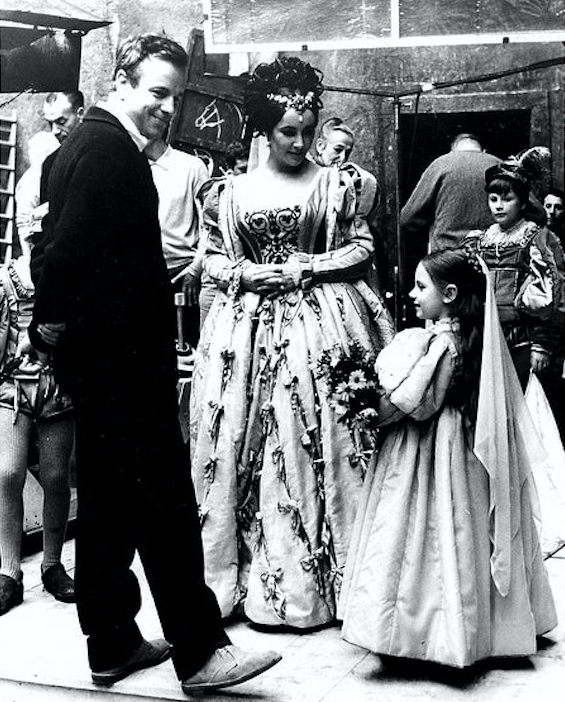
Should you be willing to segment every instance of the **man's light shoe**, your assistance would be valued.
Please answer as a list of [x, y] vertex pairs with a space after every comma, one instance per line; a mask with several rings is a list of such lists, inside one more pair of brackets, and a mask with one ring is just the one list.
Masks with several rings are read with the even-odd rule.
[[266, 671], [280, 661], [282, 657], [279, 653], [273, 651], [255, 652], [247, 651], [231, 644], [216, 650], [200, 670], [192, 676], [181, 682], [182, 691], [188, 694], [200, 691], [210, 691], [244, 682]]

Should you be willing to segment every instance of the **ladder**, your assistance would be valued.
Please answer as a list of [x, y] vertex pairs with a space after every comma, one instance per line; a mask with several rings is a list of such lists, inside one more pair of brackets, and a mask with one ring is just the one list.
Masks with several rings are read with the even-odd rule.
[[0, 262], [5, 261], [12, 257], [14, 234], [15, 204], [15, 177], [16, 155], [16, 137], [17, 123], [15, 113], [10, 116], [0, 115]]

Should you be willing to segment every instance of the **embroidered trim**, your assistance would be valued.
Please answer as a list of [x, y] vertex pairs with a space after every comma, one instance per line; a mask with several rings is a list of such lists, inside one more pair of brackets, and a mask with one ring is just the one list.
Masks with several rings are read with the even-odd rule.
[[479, 239], [479, 250], [488, 246], [495, 246], [497, 250], [518, 245], [519, 247], [524, 248], [537, 232], [540, 228], [532, 222], [522, 220], [513, 227], [505, 231], [501, 230], [499, 224], [494, 224], [489, 227]]

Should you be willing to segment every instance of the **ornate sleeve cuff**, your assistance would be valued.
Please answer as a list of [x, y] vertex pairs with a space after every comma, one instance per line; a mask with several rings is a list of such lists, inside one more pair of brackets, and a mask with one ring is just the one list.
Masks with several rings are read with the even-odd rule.
[[304, 290], [308, 289], [311, 287], [313, 280], [313, 263], [308, 254], [301, 253], [303, 254], [298, 254], [292, 271], [296, 286]]

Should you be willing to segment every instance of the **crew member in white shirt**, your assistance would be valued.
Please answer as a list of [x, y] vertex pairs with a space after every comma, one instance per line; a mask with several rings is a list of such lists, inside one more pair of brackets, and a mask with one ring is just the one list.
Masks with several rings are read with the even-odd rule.
[[195, 348], [199, 334], [199, 314], [198, 299], [202, 269], [202, 256], [198, 255], [199, 229], [199, 207], [196, 195], [200, 187], [209, 177], [207, 167], [200, 158], [174, 148], [167, 144], [162, 137], [149, 142], [144, 150], [149, 160], [152, 175], [159, 197], [159, 208], [158, 212], [161, 229], [163, 252], [169, 274], [175, 290], [184, 293], [186, 304], [183, 317], [185, 338]]

